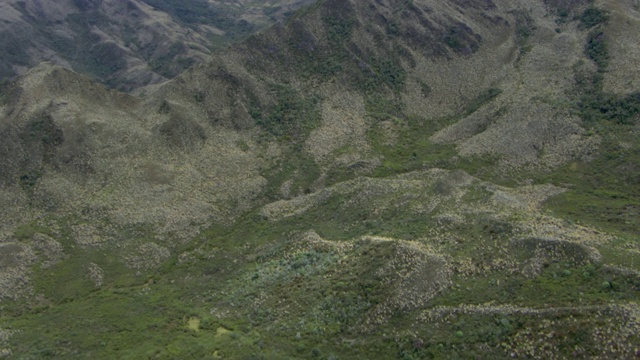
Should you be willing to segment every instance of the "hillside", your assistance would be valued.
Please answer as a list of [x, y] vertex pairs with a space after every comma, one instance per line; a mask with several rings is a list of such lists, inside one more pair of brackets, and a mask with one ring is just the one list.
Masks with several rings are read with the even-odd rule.
[[127, 91], [146, 85], [164, 81], [175, 76], [194, 64], [203, 61], [215, 50], [223, 48], [283, 19], [296, 9], [309, 2], [309, 0], [278, 0], [269, 2], [246, 0], [219, 1], [195, 0], [67, 0], [51, 2], [9, 0], [0, 4], [0, 80], [10, 79], [43, 61], [48, 61], [91, 77], [95, 80], [116, 88]]
[[640, 77], [635, 62], [639, 58], [640, 8], [635, 1], [505, 0], [322, 0], [293, 14], [288, 20], [215, 54], [172, 80], [126, 95], [47, 62], [2, 88], [0, 126], [0, 206], [0, 354], [7, 358], [317, 358], [336, 359], [401, 358], [544, 358], [623, 359], [637, 357], [639, 339], [640, 249], [640, 142]]

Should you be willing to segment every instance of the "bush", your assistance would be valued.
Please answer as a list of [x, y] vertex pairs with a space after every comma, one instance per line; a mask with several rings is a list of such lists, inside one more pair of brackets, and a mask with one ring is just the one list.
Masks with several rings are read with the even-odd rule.
[[444, 37], [443, 41], [447, 46], [456, 52], [465, 55], [469, 55], [475, 53], [479, 48], [481, 39], [479, 35], [474, 33], [472, 29], [463, 23], [458, 23], [457, 25], [450, 28]]
[[341, 43], [347, 40], [351, 34], [353, 27], [353, 22], [350, 20], [342, 20], [330, 17], [324, 19], [328, 27], [328, 36], [330, 41], [334, 43]]
[[533, 19], [529, 14], [523, 11], [521, 11], [516, 13], [516, 44], [517, 44], [521, 54], [524, 54], [532, 49], [528, 44], [528, 40], [536, 29], [535, 21]]
[[598, 67], [598, 71], [603, 71], [608, 65], [609, 56], [605, 37], [603, 32], [593, 32], [589, 35], [586, 47], [585, 52], [589, 58], [595, 62]]
[[621, 124], [626, 124], [638, 114], [640, 113], [640, 91], [623, 98], [618, 98], [614, 96], [610, 96], [602, 97], [600, 102], [598, 105], [598, 109], [608, 120], [612, 120]]
[[306, 137], [320, 122], [320, 114], [317, 106], [319, 98], [313, 95], [305, 97], [295, 89], [285, 84], [275, 84], [270, 86], [276, 97], [276, 104], [266, 111], [260, 111], [260, 109], [253, 108], [249, 111], [259, 125], [274, 136], [281, 138], [287, 138], [299, 142], [303, 141]]
[[580, 22], [581, 22], [580, 26], [585, 29], [591, 28], [600, 24], [602, 24], [608, 21], [609, 17], [608, 13], [600, 9], [593, 7], [589, 7], [591, 8], [586, 9], [579, 18]]

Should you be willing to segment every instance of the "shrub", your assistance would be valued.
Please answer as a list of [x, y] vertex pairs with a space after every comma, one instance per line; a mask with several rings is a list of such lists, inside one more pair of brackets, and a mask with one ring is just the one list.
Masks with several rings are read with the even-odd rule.
[[603, 32], [593, 32], [589, 35], [585, 51], [585, 52], [589, 58], [595, 62], [598, 67], [598, 71], [603, 71], [608, 65], [609, 56], [605, 37]]
[[591, 8], [586, 9], [579, 18], [580, 22], [580, 26], [585, 29], [591, 28], [600, 24], [604, 23], [608, 21], [609, 17], [608, 13], [600, 9], [593, 7], [589, 7]]
[[270, 86], [276, 97], [276, 104], [266, 111], [260, 111], [260, 109], [253, 108], [250, 112], [259, 125], [273, 135], [280, 138], [288, 138], [298, 142], [303, 141], [313, 128], [315, 128], [320, 121], [320, 114], [317, 106], [319, 99], [316, 95], [304, 96], [294, 88], [284, 84], [275, 84]]
[[347, 40], [351, 34], [353, 27], [353, 22], [349, 20], [342, 20], [331, 17], [326, 17], [325, 21], [328, 27], [328, 36], [330, 41], [334, 43], [341, 43]]
[[516, 13], [516, 43], [518, 46], [521, 54], [525, 54], [527, 52], [531, 50], [531, 46], [527, 44], [530, 37], [534, 32], [536, 28], [535, 22], [531, 16], [525, 12], [521, 11]]

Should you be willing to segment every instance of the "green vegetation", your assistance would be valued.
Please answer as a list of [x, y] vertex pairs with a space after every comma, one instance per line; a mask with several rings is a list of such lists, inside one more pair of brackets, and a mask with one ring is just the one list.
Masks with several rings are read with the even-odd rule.
[[52, 232], [50, 228], [44, 226], [40, 226], [35, 223], [29, 223], [18, 227], [14, 230], [14, 235], [18, 240], [23, 241], [30, 239], [35, 233], [40, 233], [48, 235], [52, 235]]
[[284, 157], [284, 160], [275, 164], [270, 168], [266, 169], [262, 174], [265, 178], [269, 179], [269, 184], [264, 193], [265, 200], [275, 201], [283, 197], [281, 188], [285, 182], [289, 181], [289, 190], [292, 196], [297, 196], [311, 192], [314, 181], [317, 180], [321, 173], [319, 166], [311, 157], [312, 156], [294, 146], [288, 150]]
[[[608, 327], [606, 320], [600, 318], [595, 325], [591, 316], [565, 310], [546, 314], [470, 313], [461, 312], [452, 314], [452, 320], [448, 322], [438, 321], [416, 330], [414, 337], [407, 336], [399, 345], [396, 358], [400, 359], [479, 358], [536, 357], [541, 354], [549, 355], [554, 354], [567, 358], [584, 356], [588, 359], [601, 345], [588, 339], [590, 335], [587, 329], [592, 326]], [[552, 339], [542, 337], [552, 332], [554, 335]]]
[[[605, 305], [611, 301], [632, 301], [636, 295], [636, 288], [640, 283], [636, 276], [617, 274], [604, 267], [590, 264], [586, 265], [557, 261], [547, 263], [542, 273], [533, 278], [528, 278], [496, 272], [487, 277], [460, 278], [455, 280], [459, 287], [451, 290], [434, 300], [433, 306], [457, 304], [479, 305], [491, 302], [497, 306], [502, 305], [534, 308]], [[607, 285], [603, 286], [604, 281]]]
[[444, 146], [433, 144], [429, 139], [429, 128], [433, 128], [450, 121], [446, 119], [429, 121], [417, 118], [411, 118], [406, 121], [397, 120], [401, 130], [397, 137], [403, 140], [394, 144], [388, 144], [384, 136], [381, 128], [377, 127], [372, 129], [369, 133], [370, 140], [375, 149], [384, 156], [383, 165], [376, 170], [376, 176], [385, 176], [424, 168], [435, 167], [445, 167], [449, 160], [455, 153], [455, 148], [452, 146]]
[[421, 92], [424, 97], [428, 97], [431, 93], [432, 92], [432, 88], [426, 83], [424, 81], [420, 80], [419, 83]]
[[585, 53], [598, 66], [596, 74], [585, 71], [579, 63], [574, 70], [576, 81], [576, 112], [583, 118], [589, 134], [602, 136], [602, 143], [595, 159], [588, 162], [577, 161], [546, 175], [536, 175], [540, 182], [551, 182], [557, 184], [574, 184], [572, 190], [547, 201], [547, 207], [560, 215], [570, 219], [595, 225], [600, 228], [627, 234], [637, 235], [639, 226], [637, 212], [640, 207], [640, 201], [635, 186], [640, 178], [640, 169], [637, 165], [640, 161], [640, 147], [634, 134], [635, 128], [640, 120], [640, 94], [618, 95], [604, 93], [602, 89], [603, 76], [607, 68], [609, 55], [607, 50], [605, 33], [595, 31], [588, 36]]
[[589, 36], [585, 51], [588, 57], [595, 62], [598, 67], [599, 71], [604, 71], [608, 64], [609, 56], [605, 39], [604, 33], [600, 32], [592, 32]]
[[596, 132], [603, 136], [603, 143], [600, 149], [600, 154], [593, 160], [589, 162], [574, 162], [550, 174], [540, 177], [540, 181], [546, 181], [558, 184], [569, 183], [574, 185], [571, 191], [553, 198], [547, 202], [547, 207], [559, 215], [577, 222], [595, 225], [599, 228], [637, 235], [640, 225], [638, 214], [640, 207], [640, 197], [634, 187], [640, 177], [640, 168], [637, 164], [640, 159], [640, 147], [635, 140], [632, 130], [633, 126], [606, 122], [598, 124]]
[[[398, 48], [365, 55], [359, 50], [354, 51], [351, 36], [357, 24], [353, 16], [354, 10], [349, 2], [335, 2], [330, 5], [321, 18], [327, 34], [326, 42], [318, 42], [313, 34], [306, 27], [296, 28], [289, 34], [288, 50], [295, 56], [295, 62], [288, 58], [284, 61], [298, 68], [305, 79], [314, 79], [320, 81], [326, 81], [341, 73], [344, 83], [368, 94], [376, 94], [388, 88], [396, 93], [402, 90], [406, 80], [407, 74], [400, 60], [402, 56], [410, 56], [405, 49]], [[283, 53], [282, 49], [276, 53]], [[311, 11], [313, 6], [306, 10]]]
[[[240, 357], [253, 356], [259, 358], [297, 357], [370, 358], [376, 356], [401, 359], [448, 355], [498, 357], [522, 347], [520, 336], [525, 330], [554, 320], [553, 331], [567, 335], [554, 337], [548, 344], [560, 347], [559, 354], [571, 354], [576, 344], [586, 352], [596, 350], [589, 328], [607, 325], [606, 318], [590, 316], [579, 307], [606, 306], [612, 301], [634, 301], [639, 284], [637, 276], [621, 274], [598, 264], [548, 259], [540, 274], [531, 278], [499, 269], [471, 277], [455, 273], [450, 286], [431, 301], [426, 309], [393, 310], [384, 328], [364, 321], [397, 293], [389, 285], [382, 269], [398, 255], [399, 248], [392, 242], [353, 240], [365, 234], [423, 241], [426, 229], [440, 227], [434, 218], [406, 211], [407, 207], [423, 203], [425, 199], [450, 193], [457, 174], [453, 174], [423, 190], [425, 198], [417, 198], [415, 189], [384, 191], [362, 202], [349, 204], [358, 192], [331, 195], [307, 212], [277, 221], [267, 220], [254, 210], [229, 227], [213, 226], [188, 244], [174, 248], [174, 255], [156, 268], [131, 271], [120, 262], [132, 249], [105, 248], [99, 251], [77, 246], [70, 239], [72, 221], [59, 221], [57, 238], [61, 240], [68, 257], [50, 267], [37, 269], [33, 280], [38, 294], [43, 294], [47, 302], [33, 302], [26, 310], [21, 303], [4, 303], [3, 328], [38, 330], [17, 332], [11, 339], [13, 352], [38, 357], [80, 358], [90, 354], [96, 358], [123, 357]], [[463, 242], [442, 244], [453, 259], [471, 257], [473, 261], [488, 263], [500, 257], [500, 250], [515, 234], [509, 222], [471, 215], [464, 221], [447, 227]], [[450, 319], [424, 320], [424, 312], [488, 306], [505, 308], [498, 312], [463, 312]], [[124, 229], [121, 236], [138, 244], [153, 241], [153, 232], [143, 228]], [[15, 235], [24, 242], [46, 229], [34, 224], [20, 228]], [[471, 187], [465, 202], [484, 201], [492, 194], [479, 187]], [[336, 245], [306, 242], [302, 235], [311, 228]], [[90, 278], [87, 263], [100, 267], [105, 277], [99, 287]], [[511, 252], [518, 262], [526, 263], [533, 252]], [[377, 203], [387, 207], [374, 216], [370, 207]], [[387, 326], [404, 330], [392, 336], [384, 333]], [[526, 312], [530, 309], [542, 309], [540, 314]], [[304, 169], [293, 163], [290, 169]]]
[[276, 100], [275, 104], [266, 111], [254, 108], [250, 112], [258, 124], [271, 134], [284, 140], [290, 140], [296, 143], [300, 143], [305, 140], [309, 133], [319, 124], [320, 116], [318, 105], [319, 98], [314, 95], [304, 95], [294, 88], [286, 84], [272, 84], [271, 89]]
[[47, 146], [56, 146], [61, 145], [64, 141], [64, 135], [62, 130], [54, 123], [53, 118], [48, 114], [44, 113], [35, 117], [29, 122], [24, 130], [23, 135], [26, 138], [36, 143], [41, 143]]
[[444, 37], [444, 44], [456, 52], [466, 55], [470, 55], [478, 50], [480, 45], [480, 40], [466, 24], [459, 23], [448, 29], [448, 31]]
[[[188, 211], [201, 211], [202, 217], [183, 217], [151, 201], [153, 225], [106, 200], [61, 206], [59, 218], [38, 208], [33, 220], [5, 233], [0, 244], [0, 279], [34, 291], [16, 301], [3, 298], [0, 308], [0, 352], [9, 347], [16, 358], [354, 359], [505, 358], [625, 358], [640, 342], [637, 326], [640, 261], [638, 239], [640, 224], [640, 145], [637, 139], [640, 114], [640, 94], [617, 96], [602, 90], [609, 57], [606, 40], [591, 12], [581, 21], [592, 29], [584, 50], [584, 63], [574, 66], [576, 87], [562, 106], [562, 116], [581, 116], [586, 133], [572, 123], [570, 135], [597, 136], [600, 149], [556, 169], [505, 169], [496, 156], [460, 156], [454, 144], [438, 144], [429, 139], [443, 128], [475, 121], [461, 136], [477, 135], [497, 120], [520, 121], [504, 116], [520, 103], [495, 85], [481, 90], [449, 116], [435, 119], [408, 113], [403, 102], [417, 98], [435, 106], [431, 86], [439, 79], [411, 80], [407, 56], [386, 53], [397, 46], [368, 50], [356, 42], [353, 1], [326, 1], [319, 17], [327, 31], [327, 39], [292, 38], [290, 45], [255, 37], [256, 52], [244, 51], [291, 64], [290, 74], [244, 71], [233, 66], [193, 70], [196, 84], [208, 75], [216, 79], [208, 89], [173, 82], [148, 100], [133, 116], [154, 133], [145, 139], [146, 129], [126, 134], [150, 150], [147, 158], [121, 153], [104, 144], [91, 148], [95, 167], [118, 156], [117, 164], [67, 179], [54, 163], [19, 171], [19, 196], [62, 197], [45, 184], [59, 182], [71, 189], [92, 189], [92, 199], [122, 196], [126, 181], [173, 206], [186, 201]], [[340, 142], [322, 162], [306, 151], [309, 134], [321, 124], [323, 107], [335, 106], [335, 116], [348, 112], [361, 116], [353, 133], [366, 132], [366, 139]], [[25, 118], [20, 140], [44, 154], [67, 142], [51, 115]], [[219, 100], [225, 108], [247, 104], [257, 127], [232, 128], [233, 119], [191, 118], [177, 110], [189, 106], [207, 106]], [[477, 49], [480, 39], [466, 26], [450, 23], [440, 40], [461, 59]], [[516, 13], [516, 43], [523, 55], [536, 31], [533, 18]], [[181, 21], [208, 21], [188, 5], [158, 0], [153, 3], [181, 13]], [[245, 192], [228, 188], [228, 175], [245, 166], [252, 168], [240, 182], [256, 182]], [[402, 34], [404, 22], [390, 21], [374, 38]], [[335, 97], [345, 90], [357, 105], [326, 101], [317, 94]], [[397, 19], [423, 10], [402, 0]], [[156, 67], [159, 71], [184, 49], [175, 45]], [[117, 65], [106, 53], [94, 70]], [[147, 172], [162, 175], [163, 181], [143, 182]], [[210, 194], [189, 195], [203, 183]], [[504, 81], [528, 80], [524, 71]], [[109, 178], [118, 166], [128, 171]], [[86, 28], [88, 19], [78, 19], [79, 28]], [[255, 89], [267, 89], [267, 94], [254, 95]], [[76, 185], [88, 176], [88, 187]]]
[[378, 120], [385, 120], [391, 118], [403, 117], [401, 100], [397, 98], [388, 99], [383, 95], [379, 93], [374, 93], [365, 98], [365, 105], [368, 116]]
[[566, 23], [569, 17], [570, 11], [570, 9], [566, 7], [562, 7], [564, 8], [558, 8], [556, 12], [557, 16], [556, 23], [559, 25]]
[[515, 39], [521, 55], [528, 53], [532, 48], [528, 41], [533, 34], [536, 29], [535, 21], [530, 14], [524, 11], [520, 11], [516, 13], [516, 30]]
[[29, 194], [33, 194], [33, 189], [37, 183], [39, 178], [41, 177], [41, 173], [37, 171], [36, 171], [24, 174], [19, 177], [19, 181], [22, 188], [28, 192]]
[[620, 124], [633, 124], [637, 122], [637, 115], [640, 114], [640, 93], [633, 93], [623, 97], [619, 96], [606, 96], [601, 99], [598, 109], [602, 117]]
[[372, 96], [366, 99], [367, 115], [376, 120], [392, 120], [397, 132], [398, 142], [389, 144], [380, 126], [373, 126], [369, 132], [369, 139], [378, 154], [382, 154], [384, 158], [383, 165], [376, 170], [376, 176], [383, 176], [434, 167], [449, 169], [463, 169], [473, 174], [484, 178], [491, 173], [497, 159], [489, 156], [483, 157], [459, 159], [455, 157], [456, 153], [454, 145], [443, 145], [435, 144], [429, 140], [429, 137], [439, 130], [458, 121], [462, 118], [470, 115], [500, 95], [502, 91], [497, 88], [489, 88], [482, 92], [475, 98], [471, 100], [460, 114], [451, 117], [438, 119], [425, 119], [420, 117], [403, 115], [399, 101], [390, 101], [378, 96]]
[[337, 45], [344, 43], [348, 39], [352, 32], [354, 24], [352, 19], [342, 19], [328, 16], [323, 19], [327, 25], [329, 34], [329, 40], [333, 43]]
[[[399, 97], [385, 96], [378, 92], [372, 92], [364, 99], [368, 116], [377, 121], [392, 120], [394, 125], [398, 130], [398, 143], [388, 144], [379, 127], [373, 127], [369, 132], [369, 139], [376, 151], [384, 156], [383, 166], [376, 170], [376, 176], [385, 176], [432, 167], [451, 168], [461, 168], [472, 172], [477, 175], [486, 175], [485, 171], [493, 167], [487, 165], [495, 164], [495, 159], [486, 158], [467, 159], [453, 163], [450, 159], [455, 156], [455, 148], [451, 145], [435, 145], [429, 139], [435, 132], [475, 112], [501, 94], [503, 90], [496, 88], [488, 88], [470, 101], [461, 113], [449, 118], [441, 119], [425, 119], [414, 116], [406, 116], [403, 112], [403, 107]], [[401, 76], [391, 78], [402, 81], [397, 84], [387, 83], [393, 90], [404, 84], [405, 76], [404, 71]], [[432, 91], [426, 83], [421, 82], [421, 90], [426, 97]]]
[[153, 58], [153, 54], [156, 50], [156, 46], [152, 46], [145, 50], [146, 57], [150, 59], [149, 66], [157, 73], [168, 78], [173, 77], [185, 70], [196, 62], [192, 59], [182, 59], [178, 56], [185, 53], [187, 49], [185, 45], [180, 43], [175, 43], [170, 46], [166, 52], [159, 56]]
[[44, 24], [36, 24], [35, 28], [38, 35], [43, 37], [49, 46], [56, 52], [69, 61], [77, 70], [86, 74], [96, 80], [101, 80], [106, 84], [114, 87], [118, 85], [112, 77], [116, 73], [126, 68], [127, 64], [123, 51], [117, 44], [109, 42], [101, 42], [101, 38], [91, 30], [96, 27], [105, 27], [109, 25], [109, 19], [103, 14], [96, 10], [72, 14], [66, 18], [68, 25], [76, 36], [72, 38], [53, 32]]
[[406, 72], [397, 59], [382, 60], [375, 58], [370, 60], [369, 69], [364, 70], [364, 80], [358, 84], [365, 92], [369, 93], [380, 90], [381, 85], [386, 85], [393, 90], [398, 91], [403, 87], [406, 80]]
[[587, 29], [608, 22], [609, 16], [607, 12], [601, 9], [594, 7], [590, 7], [583, 12], [580, 16], [579, 19], [581, 27]]
[[446, 45], [453, 49], [457, 51], [463, 51], [464, 49], [464, 44], [462, 38], [457, 34], [455, 30], [450, 30], [449, 34], [446, 36], [445, 41]]
[[[42, 332], [38, 337], [30, 338], [27, 333], [17, 335], [15, 351], [26, 356], [37, 358], [83, 358], [89, 354], [97, 358], [111, 358], [116, 357], [133, 358], [186, 356], [196, 358], [211, 357], [215, 350], [227, 341], [229, 348], [234, 349], [243, 339], [232, 341], [215, 337], [217, 327], [234, 328], [229, 324], [222, 324], [211, 319], [206, 312], [199, 313], [182, 301], [189, 301], [185, 299], [177, 299], [170, 287], [165, 284], [152, 289], [143, 285], [124, 289], [96, 291], [90, 295], [76, 300], [35, 309], [31, 314], [25, 314], [14, 326], [24, 326], [37, 325]], [[199, 316], [202, 320], [199, 332], [195, 332], [187, 327], [185, 320], [192, 316]]]
[[540, 183], [572, 184], [571, 190], [547, 201], [546, 207], [558, 215], [576, 222], [593, 225], [601, 229], [635, 236], [639, 235], [640, 223], [638, 213], [640, 206], [640, 197], [635, 189], [635, 185], [640, 177], [640, 149], [634, 133], [638, 117], [629, 118], [625, 115], [620, 118], [612, 116], [609, 120], [607, 114], [614, 115], [609, 112], [603, 113], [598, 110], [587, 110], [590, 132], [602, 136], [602, 143], [595, 159], [588, 161], [575, 161], [545, 175], [534, 175]]

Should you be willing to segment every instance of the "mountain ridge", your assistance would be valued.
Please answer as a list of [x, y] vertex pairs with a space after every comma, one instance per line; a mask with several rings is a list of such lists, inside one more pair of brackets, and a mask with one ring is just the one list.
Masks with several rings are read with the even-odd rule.
[[192, 65], [206, 59], [213, 51], [286, 17], [289, 11], [304, 5], [305, 1], [280, 1], [264, 4], [242, 0], [230, 2], [212, 1], [196, 1], [148, 0], [65, 1], [48, 4], [36, 1], [12, 1], [2, 4], [4, 24], [0, 30], [3, 49], [1, 75], [3, 80], [9, 79], [42, 61], [51, 61], [66, 68], [76, 70], [110, 86], [129, 91], [145, 85], [161, 82], [173, 77]]

